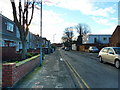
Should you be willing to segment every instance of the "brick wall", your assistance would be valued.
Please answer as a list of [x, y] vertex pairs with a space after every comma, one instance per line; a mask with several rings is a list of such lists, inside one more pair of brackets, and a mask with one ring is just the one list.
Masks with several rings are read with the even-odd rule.
[[34, 69], [38, 64], [39, 66], [39, 58], [36, 58], [19, 66], [15, 66], [17, 65], [13, 63], [9, 64], [3, 64], [2, 67], [2, 85], [3, 89], [5, 87], [12, 87], [23, 77], [28, 73]]
[[14, 47], [0, 47], [2, 50], [2, 61], [13, 61], [17, 59], [15, 58], [20, 59], [21, 55], [18, 53], [16, 53], [16, 48]]
[[120, 33], [120, 26], [118, 25], [112, 35], [110, 41], [110, 46], [116, 46], [114, 47], [118, 46], [117, 47], [119, 46], [120, 48], [120, 35], [119, 37]]

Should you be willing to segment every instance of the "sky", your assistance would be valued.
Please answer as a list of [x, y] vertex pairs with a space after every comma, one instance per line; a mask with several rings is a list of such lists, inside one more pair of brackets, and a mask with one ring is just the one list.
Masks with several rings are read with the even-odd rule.
[[[43, 15], [42, 21], [43, 25], [42, 26], [42, 36], [45, 37], [53, 43], [54, 42], [59, 43], [61, 42], [61, 38], [63, 35], [63, 31], [68, 27], [73, 27], [79, 24], [80, 23], [89, 25], [91, 32], [91, 34], [112, 34], [118, 24], [118, 1], [120, 0], [43, 0], [42, 17]], [[30, 28], [30, 31], [35, 34], [39, 34], [40, 32], [40, 10], [36, 9], [35, 8], [34, 15]], [[10, 2], [9, 0], [2, 0], [0, 3], [0, 12], [5, 16], [12, 20], [13, 20], [11, 3]], [[75, 29], [74, 28], [75, 36], [76, 38], [78, 35]], [[17, 1], [16, 4], [18, 4]], [[23, 1], [25, 0], [21, 0]]]

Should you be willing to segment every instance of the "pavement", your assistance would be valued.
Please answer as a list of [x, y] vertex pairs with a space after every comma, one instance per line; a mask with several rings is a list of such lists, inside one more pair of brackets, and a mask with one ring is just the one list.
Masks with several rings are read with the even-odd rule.
[[45, 56], [45, 60], [43, 60], [43, 65], [42, 67], [38, 67], [33, 71], [27, 75], [14, 86], [13, 88], [75, 88], [75, 84], [69, 71], [61, 57], [60, 54], [59, 50], [56, 50], [55, 52], [49, 55], [47, 55]]

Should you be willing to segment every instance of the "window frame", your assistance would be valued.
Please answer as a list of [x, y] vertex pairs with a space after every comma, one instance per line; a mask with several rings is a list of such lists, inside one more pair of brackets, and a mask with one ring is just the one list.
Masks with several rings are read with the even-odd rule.
[[14, 24], [13, 24], [9, 22], [7, 22], [7, 30], [13, 32], [14, 30]]
[[109, 48], [108, 50], [108, 54], [111, 52], [109, 52], [111, 49], [112, 53], [114, 53], [115, 54], [113, 49]]

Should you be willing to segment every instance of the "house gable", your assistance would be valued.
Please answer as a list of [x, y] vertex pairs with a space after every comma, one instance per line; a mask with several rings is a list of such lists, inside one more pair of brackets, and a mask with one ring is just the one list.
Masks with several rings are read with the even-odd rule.
[[120, 33], [120, 25], [118, 25], [112, 35], [110, 41], [110, 46], [120, 46], [120, 35], [119, 37]]

